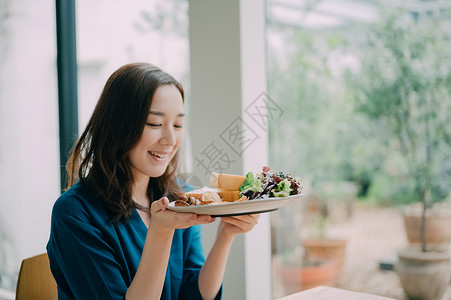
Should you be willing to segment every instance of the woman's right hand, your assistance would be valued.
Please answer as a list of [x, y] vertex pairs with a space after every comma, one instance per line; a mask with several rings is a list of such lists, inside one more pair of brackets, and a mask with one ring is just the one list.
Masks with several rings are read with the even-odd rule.
[[157, 229], [165, 230], [170, 229], [180, 229], [187, 228], [194, 225], [203, 224], [208, 224], [214, 222], [216, 219], [208, 215], [198, 215], [194, 213], [182, 213], [169, 210], [167, 208], [169, 201], [167, 197], [163, 197], [157, 201], [155, 201], [151, 204], [150, 213], [151, 215], [150, 220], [149, 227], [152, 226], [154, 230]]

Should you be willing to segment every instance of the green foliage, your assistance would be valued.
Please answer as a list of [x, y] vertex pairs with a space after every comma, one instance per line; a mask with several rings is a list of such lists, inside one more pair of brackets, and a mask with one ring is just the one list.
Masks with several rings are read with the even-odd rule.
[[[316, 182], [343, 180], [359, 181], [361, 186], [367, 186], [371, 180], [371, 174], [377, 170], [383, 158], [384, 147], [379, 138], [378, 127], [368, 124], [367, 120], [354, 112], [353, 91], [347, 90], [340, 74], [334, 74], [330, 64], [334, 62], [334, 57], [330, 55], [348, 46], [348, 42], [340, 32], [328, 32], [320, 35], [316, 32], [298, 31], [293, 34], [292, 38], [295, 42], [293, 55], [289, 64], [291, 69], [285, 70], [281, 68], [275, 58], [270, 61], [269, 84], [269, 95], [276, 95], [278, 102], [284, 112], [283, 118], [270, 125], [270, 150], [272, 154], [270, 165], [278, 169], [282, 169]], [[365, 147], [369, 144], [374, 147]]]
[[270, 125], [270, 165], [274, 168], [284, 170], [316, 182], [348, 180], [357, 181], [361, 187], [361, 196], [367, 196], [382, 204], [396, 204], [418, 201], [430, 196], [431, 201], [441, 201], [450, 193], [451, 187], [451, 89], [451, 43], [447, 26], [450, 17], [443, 12], [411, 18], [407, 12], [400, 9], [382, 14], [380, 23], [367, 26], [362, 25], [353, 31], [346, 29], [323, 31], [296, 30], [284, 32], [287, 41], [292, 41], [282, 59], [269, 50], [269, 93], [278, 103], [284, 112], [283, 117]]
[[356, 90], [356, 110], [386, 129], [387, 137], [395, 141], [390, 150], [400, 153], [398, 158], [404, 161], [407, 167], [407, 183], [397, 186], [397, 192], [391, 198], [401, 198], [398, 193], [408, 196], [415, 201], [441, 201], [448, 191], [443, 190], [442, 181], [449, 182], [451, 169], [443, 169], [443, 162], [451, 151], [450, 137], [451, 133], [450, 119], [451, 113], [451, 46], [449, 34], [441, 21], [441, 15], [422, 16], [419, 20], [405, 18], [403, 13], [399, 11], [385, 15], [384, 21], [370, 28], [367, 35], [367, 42], [360, 51], [361, 70], [347, 79]]

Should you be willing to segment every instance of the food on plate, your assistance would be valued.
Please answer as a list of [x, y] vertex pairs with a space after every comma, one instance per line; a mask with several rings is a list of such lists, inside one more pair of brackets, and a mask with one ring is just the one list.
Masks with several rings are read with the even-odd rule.
[[185, 193], [185, 195], [192, 196], [196, 198], [200, 199], [203, 194], [208, 193], [215, 193], [220, 197], [221, 201], [233, 202], [237, 200], [241, 197], [239, 189], [239, 186], [235, 191], [231, 190], [225, 190], [218, 188], [204, 187], [199, 189]]
[[300, 194], [302, 190], [300, 179], [294, 177], [290, 174], [281, 172], [275, 173], [270, 172], [270, 167], [263, 167], [263, 171], [255, 174], [251, 172], [247, 173], [246, 176], [228, 174], [212, 173], [210, 180], [211, 187], [205, 187], [185, 193], [180, 200], [175, 201], [174, 206], [204, 205], [231, 202], [240, 202], [249, 200], [270, 198], [275, 197], [287, 197], [293, 195]]
[[189, 206], [191, 205], [187, 202], [182, 200], [177, 200], [175, 201], [174, 202], [174, 206], [176, 207]]
[[247, 173], [245, 181], [239, 189], [240, 191], [240, 195], [248, 197], [249, 200], [258, 199], [262, 199], [274, 197], [287, 197], [293, 195], [301, 194], [302, 188], [299, 177], [294, 177], [290, 174], [281, 172], [275, 173], [270, 172], [270, 167], [263, 167], [263, 171], [254, 175], [252, 172]]
[[187, 202], [192, 205], [199, 205], [210, 204], [216, 202], [221, 202], [222, 200], [218, 194], [215, 190], [207, 187], [206, 187], [188, 192], [185, 193], [182, 200]]
[[222, 190], [217, 189], [217, 192], [220, 197], [221, 197], [223, 201], [228, 202], [234, 202], [240, 199], [241, 198], [240, 191], [238, 190], [234, 191], [230, 191]]
[[211, 187], [215, 189], [215, 190], [222, 199], [224, 201], [231, 202], [235, 202], [243, 197], [240, 194], [239, 188], [243, 184], [245, 180], [245, 176], [230, 174], [224, 174], [212, 172], [209, 182]]
[[246, 176], [228, 174], [224, 174], [213, 172], [212, 173], [209, 182], [210, 186], [221, 190], [228, 191], [238, 191], [240, 187], [244, 182], [246, 178], [244, 177]]
[[181, 199], [175, 201], [174, 205], [177, 206], [205, 205], [210, 204], [214, 204], [228, 202], [235, 202], [246, 201], [247, 197], [240, 196], [239, 191], [219, 191], [215, 189], [207, 187], [202, 188], [198, 189], [184, 193]]

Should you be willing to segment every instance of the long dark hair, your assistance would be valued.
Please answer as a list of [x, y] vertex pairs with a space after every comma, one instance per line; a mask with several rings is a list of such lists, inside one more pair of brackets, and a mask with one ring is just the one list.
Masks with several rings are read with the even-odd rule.
[[[171, 76], [153, 65], [145, 63], [126, 64], [111, 75], [107, 82], [86, 128], [77, 142], [67, 163], [66, 168], [68, 176], [68, 189], [79, 180], [93, 190], [105, 202], [105, 206], [111, 214], [112, 221], [129, 218], [134, 207], [141, 208], [132, 200], [132, 192], [133, 178], [129, 158], [129, 154], [141, 137], [150, 108], [153, 96], [157, 88], [163, 85], [174, 85], [180, 92], [184, 100], [184, 91], [182, 85]], [[166, 195], [171, 201], [179, 198], [181, 192], [175, 178], [178, 171], [179, 158], [178, 151], [169, 164], [164, 174], [157, 178], [151, 178], [148, 186], [147, 193], [151, 203]]]

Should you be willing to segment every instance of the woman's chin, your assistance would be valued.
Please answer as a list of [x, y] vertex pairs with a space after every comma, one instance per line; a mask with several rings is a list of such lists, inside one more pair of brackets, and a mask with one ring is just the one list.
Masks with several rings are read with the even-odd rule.
[[162, 176], [165, 172], [167, 168], [167, 166], [163, 168], [154, 168], [151, 172], [150, 171], [148, 175], [152, 178], [157, 178]]

